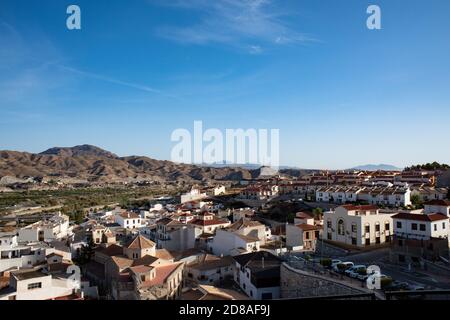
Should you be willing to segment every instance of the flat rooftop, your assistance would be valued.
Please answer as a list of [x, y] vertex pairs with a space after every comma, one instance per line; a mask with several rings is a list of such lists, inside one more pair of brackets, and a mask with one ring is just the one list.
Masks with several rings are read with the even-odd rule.
[[26, 271], [17, 271], [11, 272], [12, 275], [18, 279], [16, 280], [26, 280], [35, 278], [39, 278], [49, 276], [38, 270], [28, 270]]

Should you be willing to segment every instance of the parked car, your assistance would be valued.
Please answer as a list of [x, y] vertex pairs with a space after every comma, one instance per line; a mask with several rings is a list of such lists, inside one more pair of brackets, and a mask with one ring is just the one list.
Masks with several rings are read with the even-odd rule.
[[343, 273], [348, 269], [354, 266], [354, 263], [352, 262], [344, 262], [336, 264], [333, 268], [334, 271], [339, 273]]
[[337, 259], [333, 259], [332, 262], [331, 267], [332, 269], [338, 264], [342, 263], [342, 261]]
[[391, 285], [388, 286], [384, 289], [387, 291], [397, 291], [410, 290], [410, 286], [407, 282], [403, 282], [396, 280], [394, 280]]
[[409, 285], [408, 289], [410, 290], [419, 291], [425, 290], [425, 287], [420, 285]]
[[365, 265], [358, 265], [354, 266], [345, 270], [345, 274], [350, 277], [355, 278], [360, 274], [360, 272], [366, 273], [366, 269], [367, 270]]

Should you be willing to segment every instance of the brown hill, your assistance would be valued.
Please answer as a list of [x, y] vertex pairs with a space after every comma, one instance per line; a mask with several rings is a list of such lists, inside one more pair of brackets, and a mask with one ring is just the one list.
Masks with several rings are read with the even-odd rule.
[[94, 182], [113, 182], [131, 180], [176, 181], [233, 180], [249, 179], [258, 175], [258, 170], [250, 170], [236, 167], [230, 168], [226, 167], [222, 168], [205, 167], [183, 164], [178, 164], [168, 161], [157, 160], [146, 157], [137, 156], [121, 157], [97, 147], [88, 145], [82, 145], [69, 148], [52, 148], [41, 153], [37, 154], [13, 151], [0, 151], [0, 177], [9, 176], [18, 178], [33, 177], [54, 177], [83, 179]]

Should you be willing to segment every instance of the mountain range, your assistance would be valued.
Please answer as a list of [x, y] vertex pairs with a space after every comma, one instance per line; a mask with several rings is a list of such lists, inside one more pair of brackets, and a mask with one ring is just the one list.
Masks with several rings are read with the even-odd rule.
[[260, 168], [224, 167], [211, 167], [186, 164], [179, 164], [169, 161], [157, 160], [142, 156], [134, 156], [120, 157], [113, 153], [91, 145], [81, 145], [73, 147], [56, 147], [37, 154], [33, 153], [13, 151], [0, 151], [0, 177], [4, 181], [13, 181], [30, 177], [52, 178], [59, 181], [112, 183], [116, 182], [159, 181], [183, 181], [190, 182], [194, 181], [217, 180], [238, 181], [244, 179], [251, 179], [259, 176]]
[[374, 171], [402, 171], [403, 169], [392, 165], [386, 164], [369, 164], [367, 165], [363, 165], [351, 168], [351, 170]]

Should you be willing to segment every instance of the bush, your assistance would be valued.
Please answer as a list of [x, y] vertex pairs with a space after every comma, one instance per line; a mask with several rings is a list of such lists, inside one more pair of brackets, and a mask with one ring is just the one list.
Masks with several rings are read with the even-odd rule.
[[382, 289], [389, 287], [392, 284], [393, 280], [392, 278], [388, 277], [384, 277], [380, 279], [381, 290]]
[[332, 263], [332, 260], [328, 258], [320, 260], [320, 264], [325, 267], [330, 267]]

